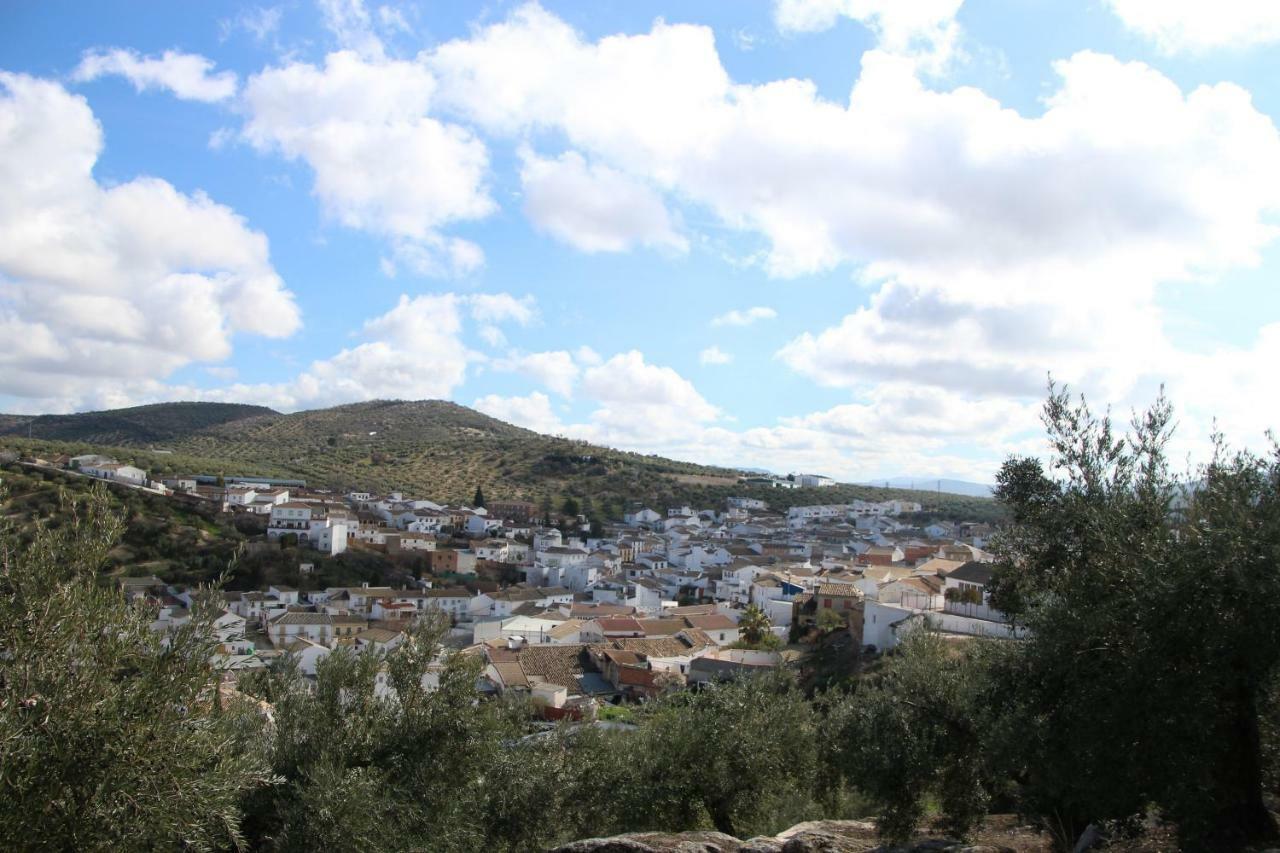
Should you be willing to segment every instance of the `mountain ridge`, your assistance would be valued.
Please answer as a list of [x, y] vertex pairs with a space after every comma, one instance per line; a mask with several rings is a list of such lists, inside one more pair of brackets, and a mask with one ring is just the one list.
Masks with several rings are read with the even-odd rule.
[[160, 475], [190, 473], [299, 478], [314, 486], [342, 490], [358, 488], [384, 492], [395, 490], [452, 502], [469, 502], [478, 487], [490, 498], [528, 499], [558, 509], [567, 497], [606, 517], [619, 518], [627, 505], [639, 502], [667, 505], [719, 506], [730, 493], [762, 498], [775, 507], [899, 497], [946, 509], [946, 516], [990, 517], [990, 502], [873, 486], [841, 485], [816, 489], [775, 489], [738, 484], [739, 469], [721, 468], [609, 448], [567, 438], [543, 435], [502, 421], [453, 402], [441, 400], [376, 400], [284, 414], [264, 407], [235, 404], [183, 402], [59, 416], [0, 416], [0, 442], [52, 452], [108, 452]]

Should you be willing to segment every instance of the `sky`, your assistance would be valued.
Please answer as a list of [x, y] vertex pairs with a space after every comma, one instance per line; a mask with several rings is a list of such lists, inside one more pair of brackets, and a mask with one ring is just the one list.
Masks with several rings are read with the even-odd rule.
[[568, 3], [291, 0], [277, 4], [46, 1], [0, 4], [0, 412], [76, 412], [170, 400], [248, 401], [287, 412], [371, 399], [449, 399], [534, 430], [693, 461], [868, 480], [900, 475], [990, 481], [1007, 455], [1045, 452], [1040, 412], [1050, 377], [1123, 421], [1165, 391], [1176, 408], [1175, 461], [1202, 461], [1215, 428], [1236, 445], [1264, 450], [1280, 412], [1275, 376], [1280, 363], [1280, 4], [1240, 0], [598, 0]]

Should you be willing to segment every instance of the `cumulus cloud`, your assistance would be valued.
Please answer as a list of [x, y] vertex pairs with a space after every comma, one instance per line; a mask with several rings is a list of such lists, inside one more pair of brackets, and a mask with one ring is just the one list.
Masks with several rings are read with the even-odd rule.
[[549, 351], [517, 355], [495, 361], [494, 368], [498, 370], [517, 372], [533, 379], [557, 394], [566, 398], [572, 396], [575, 383], [579, 377], [580, 368], [569, 351]]
[[494, 133], [519, 135], [543, 127], [561, 132], [584, 157], [706, 206], [728, 225], [766, 238], [765, 268], [782, 278], [824, 272], [842, 264], [871, 264], [875, 273], [902, 267], [1012, 269], [1021, 264], [1106, 256], [1148, 264], [1162, 276], [1184, 273], [1189, 267], [1247, 260], [1272, 234], [1258, 216], [1275, 203], [1275, 129], [1237, 85], [1204, 86], [1185, 94], [1172, 81], [1147, 66], [1085, 51], [1054, 65], [1060, 81], [1040, 115], [1023, 116], [974, 88], [935, 90], [924, 85], [913, 62], [880, 49], [863, 54], [861, 73], [846, 104], [825, 100], [810, 81], [790, 79], [754, 85], [735, 84], [721, 65], [710, 28], [658, 22], [649, 33], [586, 41], [560, 19], [536, 6], [524, 6], [504, 21], [478, 30], [472, 37], [443, 44], [428, 60], [441, 85], [435, 101]]
[[687, 240], [676, 232], [661, 195], [649, 186], [621, 172], [602, 165], [589, 165], [579, 152], [569, 151], [554, 159], [542, 159], [527, 149], [522, 152], [521, 182], [525, 198], [525, 213], [535, 226], [559, 240], [584, 252], [621, 252], [638, 245], [682, 253], [688, 250]]
[[482, 396], [473, 402], [473, 408], [500, 420], [545, 434], [555, 435], [563, 432], [563, 425], [553, 410], [550, 400], [544, 393], [533, 392], [526, 396], [503, 396], [494, 394]]
[[341, 225], [387, 237], [398, 262], [424, 274], [466, 274], [483, 264], [483, 252], [472, 242], [443, 233], [453, 223], [484, 218], [497, 209], [486, 187], [489, 155], [483, 143], [470, 131], [427, 115], [436, 85], [430, 72], [417, 62], [370, 58], [350, 50], [329, 54], [322, 67], [297, 61], [262, 71], [248, 79], [243, 98], [247, 118], [241, 135], [256, 149], [305, 161], [315, 175], [313, 191], [327, 214]]
[[167, 90], [182, 99], [209, 102], [225, 101], [233, 97], [237, 90], [237, 75], [230, 71], [214, 72], [214, 62], [203, 56], [170, 49], [158, 57], [144, 57], [134, 50], [116, 48], [107, 50], [88, 50], [71, 76], [74, 81], [85, 82], [109, 75], [124, 76], [139, 92], [157, 89]]
[[702, 365], [725, 365], [733, 362], [733, 356], [725, 352], [718, 347], [713, 345], [702, 350], [699, 354], [699, 360]]
[[284, 338], [301, 325], [293, 297], [271, 265], [266, 237], [248, 227], [238, 214], [201, 193], [185, 195], [163, 180], [143, 176], [104, 188], [91, 174], [103, 145], [102, 130], [85, 100], [55, 83], [23, 75], [0, 73], [0, 234], [0, 340], [0, 393], [48, 401], [49, 408], [65, 408], [81, 400], [113, 401], [148, 388], [190, 362], [216, 362], [229, 357], [236, 332]]
[[314, 408], [379, 398], [414, 399], [450, 398], [467, 379], [470, 366], [486, 358], [467, 347], [463, 339], [468, 317], [520, 324], [521, 311], [495, 310], [494, 306], [523, 306], [524, 311], [533, 311], [532, 301], [505, 294], [459, 294], [446, 292], [413, 296], [402, 294], [394, 308], [365, 322], [358, 331], [361, 342], [315, 362], [285, 382], [235, 385], [212, 389], [168, 388], [163, 394], [169, 398], [198, 399], [257, 403], [286, 411]]
[[1164, 53], [1201, 53], [1215, 49], [1248, 48], [1280, 42], [1280, 5], [1256, 0], [1219, 0], [1213, 4], [1193, 0], [1106, 0], [1111, 9], [1128, 28], [1151, 41]]
[[822, 0], [774, 0], [774, 19], [779, 29], [786, 33], [807, 33], [829, 29], [842, 17], [856, 21], [870, 29], [876, 35], [879, 48], [898, 55], [918, 57], [933, 70], [939, 70], [954, 55], [959, 35], [959, 27], [955, 19], [963, 0]]
[[777, 312], [772, 308], [765, 306], [755, 306], [747, 309], [734, 309], [713, 318], [711, 322], [712, 326], [748, 326], [758, 321], [776, 318]]
[[[861, 71], [846, 101], [824, 99], [810, 80], [737, 84], [723, 68], [710, 28], [657, 22], [649, 32], [588, 40], [535, 4], [437, 49], [426, 59], [439, 81], [436, 103], [493, 133], [521, 139], [540, 132], [555, 132], [588, 163], [612, 169], [711, 213], [729, 228], [764, 239], [763, 267], [775, 277], [794, 278], [848, 266], [870, 293], [865, 308], [795, 339], [779, 352], [780, 361], [821, 384], [846, 389], [860, 401], [886, 381], [976, 398], [1039, 399], [1049, 373], [1123, 407], [1154, 388], [1153, 382], [1206, 371], [1170, 343], [1157, 297], [1165, 282], [1210, 282], [1229, 270], [1255, 265], [1276, 236], [1275, 214], [1280, 207], [1280, 134], [1243, 88], [1226, 82], [1186, 89], [1146, 64], [1083, 51], [1053, 64], [1056, 79], [1037, 110], [1018, 112], [976, 88], [927, 85], [913, 44], [928, 44], [931, 27], [952, 33], [957, 4], [781, 3], [780, 23], [792, 30], [820, 29], [840, 14], [856, 18], [877, 32], [878, 46], [861, 57]], [[1217, 354], [1225, 365], [1265, 351], [1265, 335], [1253, 349]]]
[[471, 315], [475, 320], [486, 323], [514, 322], [521, 326], [528, 326], [535, 318], [537, 313], [535, 299], [529, 295], [519, 298], [506, 293], [498, 294], [475, 294], [468, 298]]

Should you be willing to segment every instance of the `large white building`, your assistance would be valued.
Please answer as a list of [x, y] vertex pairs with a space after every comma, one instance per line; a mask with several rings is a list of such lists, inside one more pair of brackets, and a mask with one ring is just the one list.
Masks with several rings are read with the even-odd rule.
[[348, 538], [346, 517], [330, 518], [324, 507], [297, 501], [290, 501], [272, 506], [267, 534], [269, 539], [276, 540], [285, 535], [296, 534], [299, 544], [333, 555], [346, 551]]

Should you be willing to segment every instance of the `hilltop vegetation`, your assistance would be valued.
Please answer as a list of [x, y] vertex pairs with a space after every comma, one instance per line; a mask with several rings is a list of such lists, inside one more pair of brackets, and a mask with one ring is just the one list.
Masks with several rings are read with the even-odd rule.
[[738, 471], [631, 453], [531, 432], [446, 401], [375, 401], [285, 415], [261, 407], [203, 403], [174, 403], [105, 412], [31, 418], [0, 416], [0, 444], [23, 452], [60, 453], [101, 452], [144, 467], [155, 475], [182, 473], [269, 476], [306, 479], [311, 486], [335, 489], [397, 490], [454, 503], [465, 503], [479, 486], [490, 499], [520, 498], [552, 508], [571, 496], [590, 514], [617, 519], [628, 504], [719, 506], [729, 494], [756, 497], [781, 510], [793, 505], [897, 498], [919, 501], [933, 516], [986, 522], [1000, 516], [996, 503], [988, 500], [930, 492], [847, 485], [826, 488], [787, 490], [737, 484]]
[[143, 445], [165, 442], [226, 423], [279, 415], [273, 410], [265, 407], [241, 404], [178, 402], [66, 415], [44, 415], [34, 416], [0, 415], [0, 435], [27, 435], [40, 438], [96, 444]]
[[[368, 582], [373, 585], [404, 584], [426, 572], [425, 559], [415, 552], [392, 555], [357, 549], [335, 556], [260, 541], [251, 548], [250, 539], [261, 540], [267, 520], [262, 516], [223, 514], [210, 504], [179, 501], [123, 486], [111, 486], [66, 472], [7, 464], [0, 468], [5, 488], [0, 493], [0, 515], [21, 547], [31, 544], [40, 526], [56, 530], [74, 523], [72, 507], [94, 496], [120, 521], [119, 536], [98, 570], [104, 575], [153, 575], [171, 583], [193, 585], [222, 579], [227, 590], [261, 589], [279, 583], [305, 590]], [[298, 567], [304, 561], [315, 565], [313, 573], [301, 576]]]

